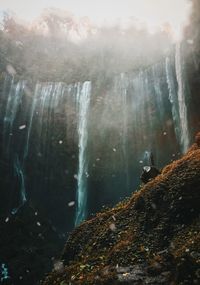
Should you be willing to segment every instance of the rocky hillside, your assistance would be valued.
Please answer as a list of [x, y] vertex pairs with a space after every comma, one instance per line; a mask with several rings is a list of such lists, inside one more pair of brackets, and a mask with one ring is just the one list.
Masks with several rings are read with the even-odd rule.
[[194, 144], [182, 158], [165, 167], [161, 174], [144, 186], [127, 201], [118, 205], [114, 208], [98, 214], [92, 219], [83, 223], [73, 231], [66, 244], [62, 258], [65, 266], [60, 266], [46, 278], [43, 285], [91, 284], [176, 284], [200, 284], [200, 221], [199, 217], [200, 193], [200, 132]]

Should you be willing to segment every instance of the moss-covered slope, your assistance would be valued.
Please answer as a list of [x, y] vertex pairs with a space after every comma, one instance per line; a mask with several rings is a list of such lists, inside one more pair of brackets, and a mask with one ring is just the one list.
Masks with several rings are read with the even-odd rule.
[[182, 159], [174, 162], [163, 169], [162, 174], [147, 184], [139, 191], [133, 194], [129, 201], [121, 204], [114, 208], [98, 214], [95, 218], [85, 222], [73, 231], [66, 244], [62, 257], [64, 261], [65, 267], [51, 273], [44, 281], [44, 285], [91, 284], [200, 284], [200, 221], [199, 217], [200, 201], [200, 133], [196, 138], [196, 142]]

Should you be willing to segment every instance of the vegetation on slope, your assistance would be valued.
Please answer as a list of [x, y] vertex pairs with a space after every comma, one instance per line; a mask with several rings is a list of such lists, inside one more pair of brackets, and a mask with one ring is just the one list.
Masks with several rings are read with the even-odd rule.
[[161, 175], [148, 183], [132, 196], [129, 201], [121, 204], [114, 208], [98, 214], [92, 219], [83, 223], [72, 233], [67, 242], [62, 256], [65, 266], [50, 274], [43, 283], [44, 285], [89, 284], [191, 284], [200, 284], [200, 234], [199, 230], [200, 226], [199, 214], [200, 192], [200, 132], [196, 138], [196, 142], [180, 160], [174, 162], [163, 169]]

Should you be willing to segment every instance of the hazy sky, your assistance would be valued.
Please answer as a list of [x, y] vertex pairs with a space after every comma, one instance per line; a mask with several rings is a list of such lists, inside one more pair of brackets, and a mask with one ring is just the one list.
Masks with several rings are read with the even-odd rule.
[[166, 22], [169, 22], [176, 32], [178, 30], [180, 25], [187, 19], [188, 11], [188, 0], [0, 0], [0, 10], [9, 9], [13, 10], [18, 16], [26, 20], [32, 20], [38, 16], [44, 8], [51, 7], [59, 8], [71, 11], [78, 16], [88, 16], [96, 22], [100, 23], [106, 21], [110, 21], [119, 18], [125, 19], [131, 16], [135, 17], [142, 21], [145, 21], [150, 28], [161, 25]]

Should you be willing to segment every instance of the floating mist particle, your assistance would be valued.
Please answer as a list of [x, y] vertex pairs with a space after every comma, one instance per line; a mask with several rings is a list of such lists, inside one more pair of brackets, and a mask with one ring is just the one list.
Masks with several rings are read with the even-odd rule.
[[73, 207], [75, 204], [75, 202], [73, 201], [69, 202], [68, 205], [69, 207]]
[[21, 125], [20, 127], [19, 125], [19, 130], [22, 130], [26, 128], [26, 125]]

